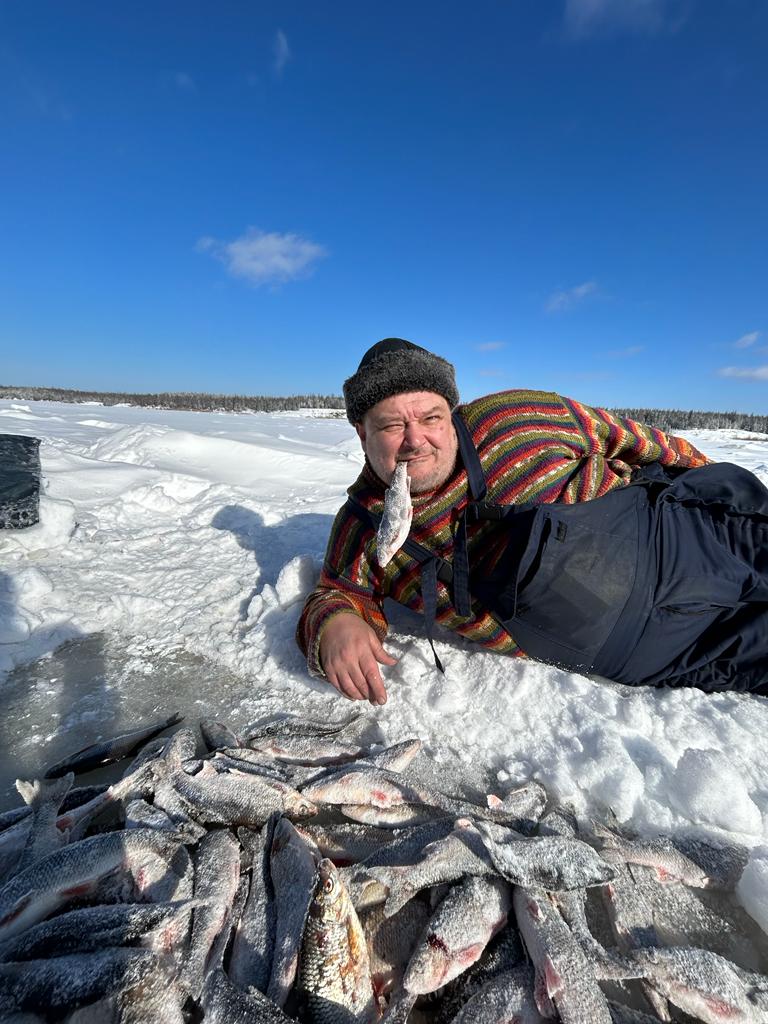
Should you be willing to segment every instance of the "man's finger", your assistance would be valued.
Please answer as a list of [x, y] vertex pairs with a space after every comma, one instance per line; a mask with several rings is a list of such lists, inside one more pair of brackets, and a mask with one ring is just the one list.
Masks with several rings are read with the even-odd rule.
[[349, 678], [346, 672], [327, 672], [326, 674], [329, 682], [346, 698], [352, 700], [357, 700], [366, 699], [358, 691]]
[[369, 699], [372, 704], [382, 705], [386, 703], [387, 699], [387, 694], [376, 663], [372, 661], [367, 668], [363, 666], [368, 685]]
[[361, 695], [362, 699], [369, 700], [370, 696], [369, 684], [364, 670], [362, 666], [362, 659], [361, 664], [357, 665], [351, 666], [349, 670], [349, 675], [352, 682]]
[[376, 635], [373, 634], [372, 650], [378, 662], [391, 666], [397, 664], [397, 659], [393, 657], [386, 651]]

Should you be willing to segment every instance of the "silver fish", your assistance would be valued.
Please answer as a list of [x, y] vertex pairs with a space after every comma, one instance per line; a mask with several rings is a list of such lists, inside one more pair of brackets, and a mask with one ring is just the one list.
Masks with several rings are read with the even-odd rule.
[[498, 1024], [505, 1021], [512, 1021], [516, 1024], [543, 1024], [544, 1020], [537, 1009], [533, 993], [534, 987], [534, 972], [528, 964], [519, 964], [511, 970], [505, 972], [490, 980], [481, 988], [471, 996], [452, 1020], [451, 1024]]
[[323, 856], [332, 860], [337, 867], [345, 866], [356, 863], [375, 853], [394, 839], [394, 833], [389, 830], [363, 824], [345, 823], [318, 825], [311, 823], [298, 823], [296, 826], [299, 833], [314, 842]]
[[251, 858], [250, 883], [244, 910], [235, 930], [228, 971], [230, 979], [242, 989], [253, 987], [264, 993], [268, 987], [272, 966], [276, 924], [276, 907], [270, 871], [270, 858], [273, 836], [277, 816], [273, 814], [259, 834], [241, 829], [238, 834], [242, 845], [247, 848]]
[[180, 770], [174, 771], [171, 778], [175, 789], [193, 808], [197, 819], [205, 823], [217, 823], [229, 825], [262, 826], [273, 811], [280, 811], [291, 817], [300, 819], [314, 815], [318, 810], [310, 799], [300, 794], [288, 785], [270, 777], [237, 771], [217, 772], [206, 762], [202, 771], [193, 777]]
[[597, 982], [594, 969], [547, 894], [543, 890], [529, 891], [516, 887], [513, 893], [513, 904], [518, 925], [536, 973], [536, 1004], [543, 1016], [554, 1016], [556, 1012], [564, 1024], [612, 1024], [607, 1002]]
[[398, 990], [401, 986], [404, 974], [414, 948], [429, 923], [430, 911], [424, 903], [414, 900], [405, 905], [396, 915], [386, 918], [381, 905], [369, 910], [360, 918], [367, 945], [374, 993], [379, 997]]
[[267, 996], [279, 1005], [283, 1007], [296, 976], [302, 933], [316, 879], [316, 858], [311, 848], [287, 819], [281, 818], [276, 824], [272, 843], [270, 869], [274, 890], [277, 910], [274, 955]]
[[384, 507], [376, 538], [376, 558], [380, 567], [386, 567], [394, 555], [402, 546], [410, 532], [413, 515], [413, 507], [410, 494], [411, 479], [408, 475], [407, 462], [401, 461], [396, 464], [390, 485], [385, 492]]
[[255, 751], [267, 754], [279, 761], [314, 766], [342, 764], [352, 761], [364, 754], [367, 748], [357, 743], [344, 742], [334, 738], [322, 737], [284, 736], [258, 738], [252, 737], [249, 741], [249, 748]]
[[87, 772], [103, 765], [115, 762], [131, 755], [143, 744], [164, 730], [180, 722], [183, 716], [176, 713], [168, 717], [154, 722], [149, 725], [88, 746], [66, 757], [48, 768], [44, 777], [48, 779], [59, 777], [70, 771], [77, 773]]
[[24, 870], [39, 860], [58, 849], [68, 840], [69, 834], [58, 829], [56, 823], [62, 802], [71, 788], [74, 778], [74, 773], [68, 773], [60, 779], [54, 781], [42, 780], [35, 780], [31, 782], [16, 780], [16, 787], [23, 799], [33, 809], [33, 817], [25, 846], [20, 858], [15, 867], [16, 872]]
[[345, 718], [330, 720], [326, 718], [315, 720], [304, 716], [284, 715], [257, 723], [246, 730], [246, 745], [250, 744], [251, 740], [273, 737], [303, 736], [308, 737], [320, 737], [333, 735], [343, 731], [359, 721], [362, 711], [354, 711]]
[[332, 862], [326, 858], [318, 864], [317, 879], [304, 928], [298, 976], [299, 989], [306, 999], [310, 1020], [319, 1024], [368, 1024], [378, 1017], [378, 1009], [374, 1000], [368, 953], [364, 934], [348, 894]]
[[691, 887], [712, 888], [731, 890], [735, 888], [749, 859], [749, 851], [745, 847], [702, 836], [674, 836], [662, 835], [645, 839], [629, 839], [602, 825], [595, 825], [594, 831], [606, 843], [602, 855], [611, 863], [618, 862], [639, 864], [655, 869], [659, 882], [680, 881]]
[[244, 991], [231, 982], [220, 966], [208, 971], [201, 1001], [205, 1014], [204, 1021], [208, 1024], [295, 1024], [294, 1019], [288, 1016], [272, 1001], [255, 988]]
[[120, 989], [133, 987], [152, 972], [157, 962], [154, 954], [144, 950], [126, 949], [108, 949], [85, 955], [74, 955], [0, 965], [0, 1005], [4, 1012], [19, 1011], [41, 1011], [47, 1014], [62, 1012], [115, 993]]
[[79, 908], [40, 922], [0, 945], [0, 961], [21, 961], [98, 950], [108, 946], [119, 946], [144, 938], [159, 930], [163, 932], [162, 941], [167, 948], [170, 933], [165, 930], [167, 926], [173, 926], [176, 918], [190, 910], [195, 901], [180, 901], [167, 903], [120, 904]]
[[511, 888], [503, 879], [491, 878], [469, 877], [453, 888], [439, 906], [429, 923], [425, 935], [414, 951], [403, 979], [404, 988], [411, 993], [426, 994], [444, 985], [477, 961], [494, 934], [505, 925], [511, 905]]
[[592, 848], [580, 840], [557, 836], [522, 837], [510, 830], [480, 820], [473, 826], [468, 820], [463, 826], [468, 830], [477, 829], [497, 871], [511, 882], [524, 888], [539, 887], [549, 890], [569, 890], [604, 884], [614, 877], [615, 871]]
[[189, 951], [184, 960], [182, 983], [184, 987], [195, 999], [199, 999], [204, 982], [206, 961], [216, 936], [221, 932], [235, 897], [240, 877], [240, 847], [232, 835], [225, 831], [216, 831], [207, 834], [199, 843], [195, 856], [194, 897], [203, 902], [194, 909]]
[[768, 1018], [768, 977], [742, 970], [721, 957], [707, 950], [677, 947], [637, 949], [628, 955], [627, 961], [637, 970], [625, 976], [644, 978], [683, 1011], [708, 1024], [738, 1021], [748, 1024], [763, 1024]]
[[149, 829], [99, 834], [62, 848], [17, 875], [0, 889], [0, 939], [9, 938], [43, 919], [74, 898], [92, 892], [102, 878], [120, 869], [128, 871], [151, 894], [170, 869], [170, 863], [180, 846], [176, 838], [166, 833]]
[[462, 828], [454, 828], [450, 834], [427, 845], [423, 850], [419, 861], [408, 865], [376, 866], [366, 864], [362, 866], [367, 873], [388, 888], [389, 892], [385, 906], [386, 916], [394, 915], [421, 889], [455, 881], [465, 875], [480, 876], [496, 875], [497, 871], [478, 833]]

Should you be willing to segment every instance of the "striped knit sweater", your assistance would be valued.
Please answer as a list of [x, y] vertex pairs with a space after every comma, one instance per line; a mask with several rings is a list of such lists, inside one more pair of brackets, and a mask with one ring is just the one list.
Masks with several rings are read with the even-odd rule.
[[[459, 407], [458, 411], [469, 427], [488, 483], [487, 500], [501, 505], [528, 501], [574, 503], [598, 497], [629, 482], [633, 467], [651, 463], [695, 468], [709, 460], [683, 439], [551, 393], [515, 390], [491, 395]], [[352, 611], [365, 618], [382, 640], [388, 630], [382, 602], [386, 596], [418, 612], [423, 612], [419, 564], [400, 549], [384, 570], [374, 561], [374, 532], [343, 507], [334, 520], [320, 581], [307, 600], [296, 633], [312, 674], [323, 676], [318, 646], [323, 626], [336, 614]], [[454, 524], [468, 500], [467, 477], [459, 456], [454, 473], [439, 490], [413, 496], [414, 513], [410, 537], [447, 560], [452, 560]], [[498, 652], [516, 656], [523, 653], [509, 634], [474, 600], [470, 618], [459, 618], [452, 605], [449, 590], [438, 581], [437, 623]], [[472, 573], [492, 570], [504, 549], [504, 536], [496, 523], [486, 521], [471, 525], [467, 536]], [[384, 486], [368, 464], [347, 492], [376, 515], [383, 511]]]

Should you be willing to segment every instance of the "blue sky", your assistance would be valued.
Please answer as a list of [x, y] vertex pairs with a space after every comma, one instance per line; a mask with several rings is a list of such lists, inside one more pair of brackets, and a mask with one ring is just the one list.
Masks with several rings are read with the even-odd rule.
[[364, 2], [48, 2], [8, 0], [0, 8], [0, 382], [122, 390], [200, 390], [245, 393], [337, 393], [368, 345], [389, 334], [409, 338], [453, 360], [464, 398], [509, 387], [547, 388], [595, 404], [768, 411], [768, 131], [768, 5], [762, 0], [551, 0]]

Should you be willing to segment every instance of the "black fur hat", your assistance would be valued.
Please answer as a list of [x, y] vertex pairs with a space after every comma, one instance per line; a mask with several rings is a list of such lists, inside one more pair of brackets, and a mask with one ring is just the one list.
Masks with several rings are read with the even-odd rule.
[[366, 411], [382, 400], [397, 394], [418, 391], [434, 392], [445, 398], [452, 410], [459, 404], [459, 398], [453, 365], [446, 360], [406, 340], [397, 338], [386, 338], [373, 345], [364, 355], [355, 374], [345, 381], [343, 387], [347, 417], [352, 424], [360, 423]]

